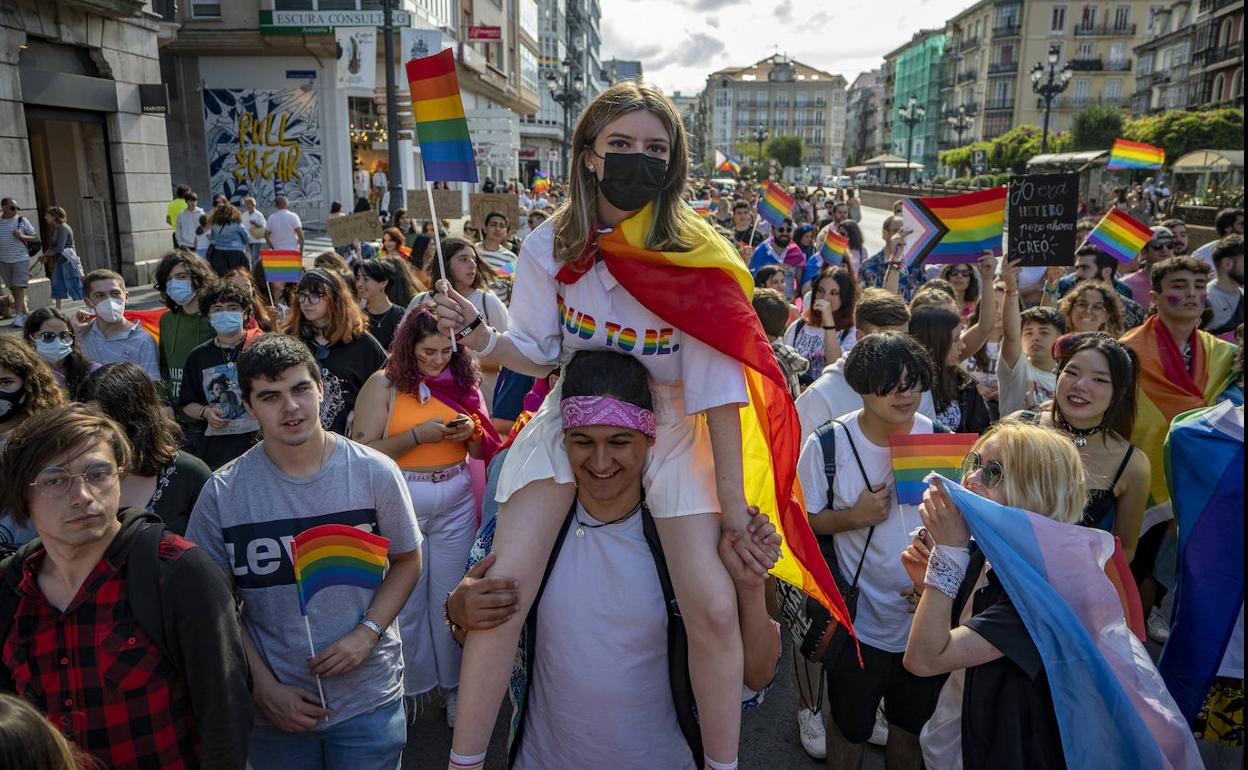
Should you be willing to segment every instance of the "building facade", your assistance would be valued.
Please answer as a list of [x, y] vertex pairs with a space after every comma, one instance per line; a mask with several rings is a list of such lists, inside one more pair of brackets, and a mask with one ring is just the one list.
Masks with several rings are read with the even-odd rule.
[[[932, 176], [937, 168], [941, 124], [941, 82], [944, 74], [946, 37], [943, 29], [920, 31], [906, 44], [885, 55], [893, 73], [891, 153], [923, 165], [922, 175]], [[913, 95], [916, 106], [925, 107], [925, 117], [911, 127], [904, 122], [901, 110], [907, 107]]]
[[1200, 98], [1199, 80], [1192, 80], [1191, 69], [1195, 28], [1194, 19], [1196, 3], [1180, 0], [1155, 12], [1146, 34], [1146, 40], [1134, 48], [1135, 63], [1135, 89], [1131, 104], [1132, 113], [1138, 115], [1198, 106]]
[[1211, 107], [1244, 107], [1244, 3], [1240, 0], [1200, 0], [1196, 9], [1192, 64], [1193, 77], [1199, 84], [1199, 105]]
[[[451, 0], [395, 0], [393, 18], [398, 65], [395, 75], [399, 136], [390, 137], [387, 129], [384, 41], [379, 29], [381, 0], [232, 0], [228, 2], [167, 3], [168, 34], [161, 47], [161, 71], [170, 88], [171, 131], [176, 136], [170, 156], [174, 181], [190, 183], [203, 197], [224, 191], [233, 200], [252, 194], [266, 211], [280, 193], [312, 228], [324, 222], [331, 203], [355, 200], [351, 174], [358, 166], [370, 171], [388, 165], [390, 141], [398, 142], [400, 169], [385, 169], [411, 191], [424, 185], [403, 62], [449, 48], [454, 51], [465, 112], [474, 141], [480, 178], [502, 181], [519, 176], [519, 115], [535, 112], [539, 106], [538, 11], [536, 0], [519, 0], [506, 4], [455, 2]], [[469, 28], [479, 28], [479, 40], [467, 40]], [[351, 59], [340, 68], [339, 54]]]
[[634, 60], [625, 60], [614, 58], [603, 63], [603, 71], [602, 80], [606, 83], [612, 85], [622, 81], [630, 80], [638, 82], [644, 82], [644, 72], [642, 62]]
[[818, 177], [837, 172], [844, 167], [846, 80], [841, 76], [825, 72], [777, 54], [748, 66], [723, 69], [709, 75], [701, 97], [703, 143], [700, 160], [712, 163], [716, 149], [735, 155], [757, 155], [756, 131], [766, 131], [768, 138], [795, 136], [803, 140], [803, 164], [808, 176]]
[[[74, 4], [8, 0], [0, 5], [0, 173], [0, 197], [14, 197], [28, 221], [47, 232], [40, 212], [53, 205], [64, 207], [75, 234], [75, 246], [86, 270], [106, 268], [121, 272], [131, 284], [150, 282], [151, 265], [171, 247], [171, 230], [165, 222], [165, 208], [171, 196], [164, 93], [157, 51], [162, 26], [145, 0], [80, 0]], [[45, 278], [31, 281], [32, 306], [43, 305], [51, 294]]]
[[845, 154], [847, 165], [852, 165], [874, 156], [887, 149], [882, 142], [881, 106], [883, 85], [879, 68], [859, 75], [849, 87], [846, 96]]

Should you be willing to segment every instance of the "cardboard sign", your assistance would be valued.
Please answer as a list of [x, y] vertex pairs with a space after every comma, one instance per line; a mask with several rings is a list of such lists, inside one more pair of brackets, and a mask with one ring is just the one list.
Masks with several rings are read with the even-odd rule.
[[517, 194], [498, 193], [475, 193], [470, 195], [470, 215], [473, 224], [479, 227], [483, 227], [487, 215], [492, 212], [498, 212], [503, 214], [508, 218], [509, 235], [519, 230], [521, 214], [519, 204], [519, 198]]
[[1013, 176], [1009, 179], [1006, 217], [1009, 259], [1020, 259], [1022, 266], [1070, 266], [1074, 263], [1075, 240], [1075, 227], [1078, 215], [1079, 175], [1073, 174], [1038, 174]]
[[355, 240], [366, 241], [380, 240], [382, 230], [376, 211], [365, 211], [353, 214], [331, 217], [327, 221], [327, 227], [333, 247], [351, 245]]
[[[438, 219], [455, 219], [463, 216], [462, 193], [458, 190], [432, 190], [434, 205]], [[406, 207], [407, 214], [411, 219], [425, 221], [432, 218], [429, 209], [429, 204], [426, 189], [407, 190]]]

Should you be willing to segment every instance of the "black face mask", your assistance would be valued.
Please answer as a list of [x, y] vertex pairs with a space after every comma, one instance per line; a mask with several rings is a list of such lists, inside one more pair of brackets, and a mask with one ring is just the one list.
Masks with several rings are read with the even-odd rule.
[[600, 188], [608, 203], [622, 211], [636, 211], [658, 197], [665, 184], [668, 166], [665, 161], [639, 153], [607, 153], [602, 157], [605, 163], [603, 179], [599, 182]]
[[6, 422], [17, 415], [21, 406], [26, 402], [26, 393], [24, 388], [12, 393], [0, 392], [0, 423]]

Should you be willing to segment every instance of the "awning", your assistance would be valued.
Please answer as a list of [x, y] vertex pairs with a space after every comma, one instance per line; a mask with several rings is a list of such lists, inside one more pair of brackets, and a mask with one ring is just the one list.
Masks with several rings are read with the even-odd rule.
[[865, 166], [880, 166], [886, 163], [895, 162], [900, 162], [904, 164], [905, 159], [893, 154], [881, 154], [863, 162]]
[[1207, 172], [1224, 173], [1236, 168], [1244, 168], [1244, 150], [1198, 150], [1186, 154], [1177, 159], [1171, 167], [1174, 173], [1200, 173]]
[[1109, 154], [1109, 150], [1093, 150], [1062, 153], [1052, 153], [1037, 155], [1028, 160], [1027, 166], [1054, 166], [1077, 169], [1094, 162], [1107, 159]]
[[853, 174], [864, 173], [868, 171], [868, 167], [864, 165], [860, 165], [851, 167], [845, 169], [845, 174]]

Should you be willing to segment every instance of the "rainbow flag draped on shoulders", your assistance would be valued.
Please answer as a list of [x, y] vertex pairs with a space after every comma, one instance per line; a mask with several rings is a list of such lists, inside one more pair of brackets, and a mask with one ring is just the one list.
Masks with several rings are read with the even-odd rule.
[[1188, 723], [1193, 722], [1219, 669], [1244, 601], [1244, 409], [1226, 401], [1210, 408], [1183, 413], [1174, 419], [1165, 445], [1166, 471], [1178, 531], [1179, 549], [1179, 576], [1176, 590], [1174, 624], [1158, 665], [1170, 691]]
[[1172, 421], [1181, 413], [1213, 405], [1230, 383], [1235, 346], [1201, 331], [1195, 331], [1192, 349], [1192, 369], [1188, 371], [1181, 352], [1165, 326], [1155, 314], [1120, 338], [1123, 343], [1134, 350], [1139, 360], [1136, 419], [1131, 442], [1147, 454], [1151, 464], [1150, 507], [1170, 499], [1166, 481], [1163, 445]]
[[351, 586], [376, 590], [382, 582], [389, 545], [389, 539], [346, 525], [328, 524], [309, 528], [295, 537], [291, 546], [301, 614], [307, 616], [307, 604], [317, 592], [333, 586]]
[[[754, 280], [730, 244], [709, 225], [685, 208], [685, 227], [695, 247], [687, 252], [655, 252], [644, 247], [653, 214], [651, 203], [614, 230], [599, 237], [598, 248], [611, 275], [647, 309], [683, 332], [739, 362], [744, 371], [750, 403], [741, 409], [742, 447], [746, 500], [766, 515], [783, 537], [782, 554], [771, 572], [776, 578], [787, 581], [821, 603], [837, 621], [853, 631], [848, 612], [811, 530], [795, 473], [801, 438], [796, 410], [782, 373], [750, 301]], [[562, 283], [573, 283], [585, 274], [565, 265], [557, 277]]]
[[1114, 549], [1113, 537], [1104, 531], [1063, 523], [1017, 508], [1009, 508], [979, 496], [948, 480], [943, 483], [1014, 605], [1040, 655], [1048, 679], [1067, 767], [1103, 770], [1196, 770], [1204, 767], [1190, 731], [1143, 644], [1128, 627], [1121, 600], [1105, 569]]
[[1120, 138], [1115, 140], [1106, 166], [1106, 170], [1143, 169], [1161, 169], [1165, 161], [1165, 153], [1164, 149], [1140, 142]]

